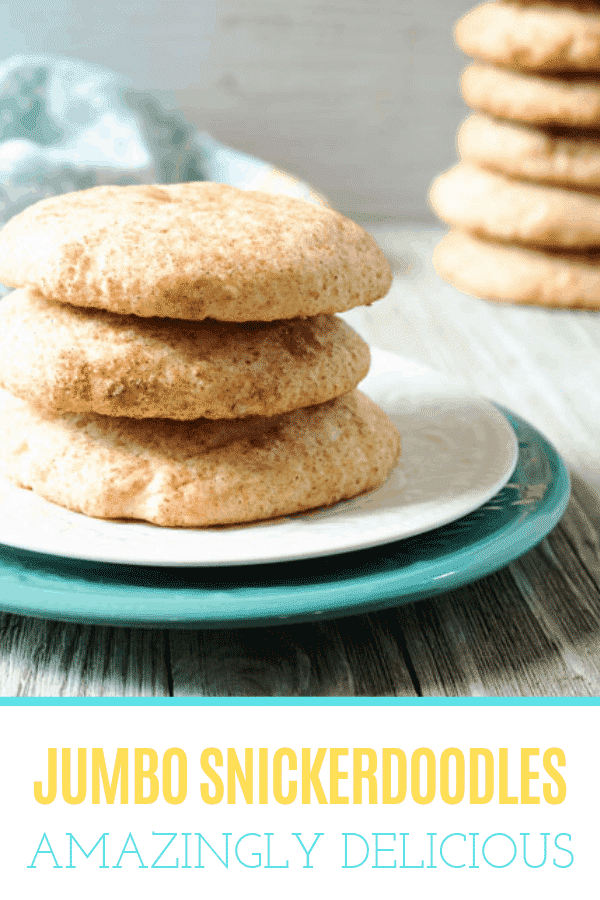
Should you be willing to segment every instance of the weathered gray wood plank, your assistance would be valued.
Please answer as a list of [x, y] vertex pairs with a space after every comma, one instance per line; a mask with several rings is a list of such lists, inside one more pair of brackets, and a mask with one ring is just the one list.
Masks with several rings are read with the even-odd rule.
[[0, 696], [169, 696], [168, 674], [165, 662], [165, 638], [163, 632], [66, 624], [0, 613]]
[[320, 623], [274, 628], [235, 629], [223, 631], [171, 632], [170, 639], [174, 695], [243, 696], [311, 696], [414, 695], [413, 685], [397, 643], [374, 615]]

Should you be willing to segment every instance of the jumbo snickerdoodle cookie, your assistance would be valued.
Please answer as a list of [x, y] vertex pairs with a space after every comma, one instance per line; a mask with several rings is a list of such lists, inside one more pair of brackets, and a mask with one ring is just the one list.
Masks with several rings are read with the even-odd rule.
[[434, 264], [439, 275], [466, 293], [479, 297], [502, 302], [537, 305], [546, 307], [600, 310], [600, 253], [574, 254], [560, 254], [486, 241], [454, 229], [443, 238], [434, 251]]
[[496, 0], [479, 5], [460, 19], [455, 27], [456, 40], [460, 48], [469, 55], [498, 65], [526, 70], [549, 71], [600, 71], [600, 7], [596, 4], [583, 3], [578, 5], [552, 5], [542, 2], [524, 5]]
[[457, 141], [462, 158], [488, 168], [513, 176], [541, 182], [548, 182], [580, 188], [600, 189], [600, 136], [590, 132], [574, 135], [566, 130], [548, 131], [493, 119], [481, 114], [469, 116], [460, 128]]
[[372, 237], [358, 225], [329, 208], [297, 199], [204, 182], [155, 186], [100, 187], [44, 199], [11, 219], [0, 232], [0, 282], [12, 287], [32, 287], [47, 298], [80, 306], [103, 308], [121, 314], [199, 320], [209, 317], [226, 321], [272, 320], [331, 313], [370, 303], [385, 295], [392, 281], [388, 263]]
[[577, 249], [600, 247], [600, 194], [586, 193], [512, 179], [466, 162], [462, 162], [435, 180], [430, 193], [432, 207], [443, 221], [476, 234], [504, 241], [560, 248]]
[[539, 125], [591, 128], [600, 127], [600, 74], [586, 79], [581, 75], [561, 78], [522, 73], [475, 62], [464, 70], [461, 82], [462, 94], [467, 104], [477, 110], [502, 118]]
[[383, 484], [398, 459], [400, 447], [398, 433], [388, 417], [371, 401], [357, 391], [331, 402], [268, 419], [171, 421], [104, 417], [88, 414], [45, 415], [6, 392], [0, 390], [0, 472], [17, 486], [28, 488], [58, 504], [94, 517], [143, 519], [161, 526], [205, 526], [265, 519], [334, 503]]
[[259, 323], [192, 322], [123, 316], [102, 310], [85, 309], [49, 301], [29, 290], [17, 289], [0, 303], [0, 386], [43, 409], [59, 412], [97, 412], [105, 415], [183, 419], [210, 418], [235, 418], [252, 415], [269, 416], [329, 400], [352, 390], [368, 372], [370, 356], [367, 344], [344, 322], [333, 315]]

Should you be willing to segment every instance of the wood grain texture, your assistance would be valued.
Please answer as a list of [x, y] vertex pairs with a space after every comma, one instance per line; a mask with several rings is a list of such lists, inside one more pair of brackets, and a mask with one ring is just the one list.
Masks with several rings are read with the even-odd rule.
[[165, 637], [164, 632], [64, 624], [0, 613], [0, 696], [53, 696], [57, 697], [80, 696], [169, 696]]
[[274, 628], [187, 632], [170, 632], [173, 677], [174, 696], [317, 696], [414, 695], [413, 684], [397, 642], [379, 616], [364, 616], [313, 624]]

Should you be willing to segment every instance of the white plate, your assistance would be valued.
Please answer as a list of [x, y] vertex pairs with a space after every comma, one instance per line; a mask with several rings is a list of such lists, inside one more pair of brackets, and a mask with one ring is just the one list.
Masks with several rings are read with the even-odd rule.
[[395, 421], [402, 438], [402, 458], [383, 488], [329, 508], [256, 524], [203, 529], [169, 529], [142, 523], [93, 519], [64, 509], [0, 480], [0, 543], [25, 550], [100, 562], [168, 566], [218, 566], [263, 563], [329, 555], [365, 548], [423, 533], [460, 518], [487, 502], [507, 483], [517, 462], [518, 446], [514, 431], [503, 415], [487, 400], [471, 395], [435, 371], [380, 350], [372, 350], [372, 369], [360, 387]]

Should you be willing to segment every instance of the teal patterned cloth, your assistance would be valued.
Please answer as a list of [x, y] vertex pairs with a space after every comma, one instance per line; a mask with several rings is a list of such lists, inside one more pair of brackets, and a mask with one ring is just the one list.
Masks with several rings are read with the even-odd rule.
[[[42, 197], [103, 184], [166, 183], [200, 180], [220, 181], [243, 187], [252, 186], [274, 168], [263, 161], [228, 147], [192, 126], [179, 112], [164, 109], [152, 94], [136, 90], [123, 78], [108, 70], [73, 59], [39, 55], [12, 57], [0, 65], [0, 223]], [[311, 188], [296, 181], [296, 195], [308, 197]]]
[[[111, 71], [74, 59], [44, 55], [12, 57], [0, 65], [0, 225], [29, 205], [45, 197], [104, 184], [165, 183], [205, 180], [227, 183], [243, 188], [255, 187], [321, 202], [309, 186], [254, 157], [226, 146], [206, 133], [200, 132], [177, 111], [166, 110], [152, 94], [134, 89], [128, 81]], [[0, 284], [0, 296], [7, 292]]]
[[[323, 202], [310, 186], [256, 158], [227, 146], [189, 123], [180, 112], [165, 109], [152, 94], [134, 89], [128, 81], [110, 70], [64, 56], [12, 56], [0, 65], [0, 225], [29, 205], [45, 197], [105, 184], [167, 184], [180, 181], [216, 181], [242, 188], [253, 188], [287, 194], [317, 203]], [[0, 298], [8, 290], [0, 283]]]

